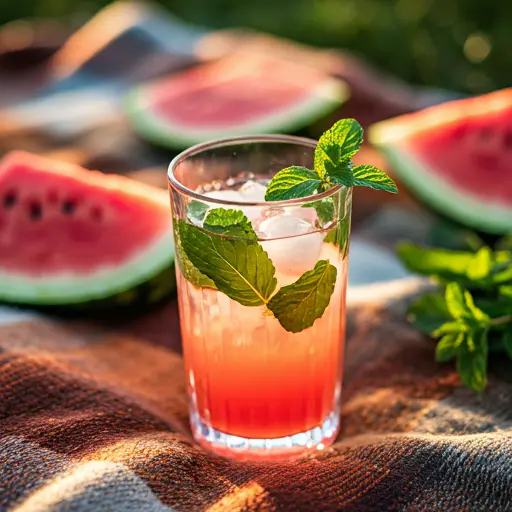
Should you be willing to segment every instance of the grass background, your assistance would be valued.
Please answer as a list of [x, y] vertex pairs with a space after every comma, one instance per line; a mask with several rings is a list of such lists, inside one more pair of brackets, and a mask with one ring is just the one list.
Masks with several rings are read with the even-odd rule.
[[[319, 46], [345, 48], [357, 52], [379, 67], [387, 70], [412, 83], [473, 93], [484, 92], [512, 85], [512, 1], [502, 0], [239, 0], [159, 0], [162, 5], [185, 20], [214, 28], [246, 26]], [[0, 7], [0, 24], [20, 18], [43, 17], [59, 18], [65, 22], [80, 24], [109, 2], [104, 0], [2, 0]]]

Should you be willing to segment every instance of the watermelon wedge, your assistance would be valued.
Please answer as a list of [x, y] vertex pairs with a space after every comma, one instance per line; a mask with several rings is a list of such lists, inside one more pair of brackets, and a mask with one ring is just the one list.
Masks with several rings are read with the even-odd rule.
[[488, 94], [442, 104], [376, 124], [370, 130], [370, 141], [386, 155], [395, 173], [412, 192], [434, 210], [461, 224], [489, 234], [501, 234], [512, 231], [512, 88]]
[[113, 299], [113, 304], [126, 305], [140, 300], [139, 288], [143, 286], [146, 301], [156, 301], [174, 289], [172, 220], [167, 192], [127, 178], [88, 171], [77, 166], [22, 152], [12, 152], [0, 162], [0, 301], [36, 305], [71, 305]]
[[249, 53], [205, 64], [140, 87], [130, 93], [125, 103], [127, 116], [132, 122], [135, 130], [143, 137], [156, 144], [178, 148], [187, 147], [194, 144], [225, 137], [274, 132], [292, 132], [305, 127], [335, 110], [347, 98], [347, 90], [344, 83], [309, 67], [280, 59]]

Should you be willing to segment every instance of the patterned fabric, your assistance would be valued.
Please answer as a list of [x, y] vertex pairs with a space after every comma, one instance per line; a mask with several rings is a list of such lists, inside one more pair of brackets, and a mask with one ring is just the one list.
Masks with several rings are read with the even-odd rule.
[[186, 391], [175, 304], [121, 328], [59, 322], [40, 317], [8, 315], [4, 310], [0, 327], [0, 510], [20, 512], [67, 511], [256, 511], [260, 510], [347, 511], [497, 511], [512, 510], [512, 386], [493, 376], [483, 397], [461, 388], [453, 367], [433, 363], [433, 344], [404, 323], [404, 307], [415, 283], [403, 281], [387, 288], [387, 297], [370, 302], [371, 291], [350, 306], [343, 397], [342, 430], [335, 445], [319, 454], [284, 463], [232, 463], [206, 453], [192, 443], [188, 425]]

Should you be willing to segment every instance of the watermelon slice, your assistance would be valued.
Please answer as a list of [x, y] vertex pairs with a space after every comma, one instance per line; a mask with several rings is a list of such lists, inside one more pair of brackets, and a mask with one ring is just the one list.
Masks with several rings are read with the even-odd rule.
[[115, 304], [129, 304], [141, 298], [135, 290], [144, 283], [148, 300], [157, 300], [174, 288], [172, 267], [174, 259], [171, 212], [167, 192], [127, 178], [88, 171], [74, 165], [58, 162], [23, 152], [12, 152], [0, 162], [0, 301], [37, 305], [62, 305], [81, 304], [115, 297]]
[[370, 130], [370, 141], [387, 155], [393, 169], [404, 184], [419, 198], [436, 211], [461, 224], [489, 234], [500, 234], [512, 231], [512, 88], [480, 96], [442, 104], [376, 124]]
[[225, 137], [273, 132], [292, 132], [305, 127], [335, 110], [347, 98], [347, 89], [343, 83], [309, 67], [284, 60], [260, 55], [254, 53], [220, 60], [197, 67], [140, 87], [130, 93], [126, 102], [126, 113], [140, 135], [157, 144], [177, 148], [187, 147], [194, 144]]

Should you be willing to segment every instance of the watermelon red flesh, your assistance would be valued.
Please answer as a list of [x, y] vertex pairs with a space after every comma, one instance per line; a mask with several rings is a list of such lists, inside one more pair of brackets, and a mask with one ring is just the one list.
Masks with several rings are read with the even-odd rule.
[[240, 62], [232, 69], [227, 68], [225, 64], [215, 64], [187, 72], [156, 84], [150, 95], [152, 99], [152, 107], [157, 115], [187, 127], [216, 128], [248, 123], [267, 114], [286, 109], [290, 105], [299, 104], [308, 98], [312, 89], [318, 84], [319, 78], [313, 73], [303, 74], [300, 80], [296, 78], [296, 67], [292, 64], [266, 59], [252, 64], [250, 68]]
[[428, 205], [451, 219], [484, 232], [499, 234], [512, 231], [512, 160], [509, 155], [512, 150], [512, 88], [486, 95], [447, 103], [376, 124], [370, 130], [370, 139], [389, 159], [393, 169], [404, 184]]
[[0, 298], [29, 302], [44, 303], [90, 300], [128, 289], [158, 273], [173, 260], [171, 218], [167, 192], [122, 177], [105, 175], [18, 151], [5, 157], [0, 166]]
[[445, 126], [441, 126], [432, 133], [417, 133], [404, 143], [404, 149], [423, 162], [432, 172], [446, 179], [455, 187], [485, 200], [491, 198], [495, 201], [512, 206], [512, 106], [499, 112], [492, 112], [483, 117], [463, 119]]
[[305, 126], [332, 111], [342, 103], [346, 96], [346, 89], [341, 82], [315, 70], [295, 63], [255, 54], [235, 56], [201, 66], [139, 88], [130, 94], [126, 103], [128, 116], [133, 120], [134, 126], [143, 136], [162, 144], [180, 147], [216, 138], [249, 134], [291, 130]]

